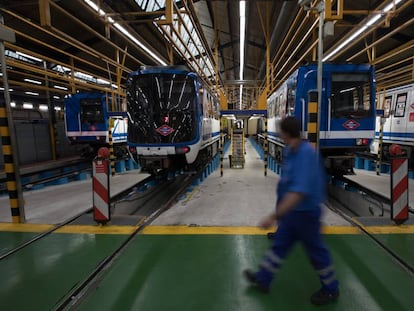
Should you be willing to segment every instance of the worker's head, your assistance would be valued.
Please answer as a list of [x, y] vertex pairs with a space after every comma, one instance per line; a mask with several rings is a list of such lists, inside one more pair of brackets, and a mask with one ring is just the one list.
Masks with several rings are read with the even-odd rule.
[[280, 126], [281, 131], [282, 135], [286, 137], [287, 138], [300, 138], [300, 126], [299, 122], [296, 118], [292, 116], [287, 117], [281, 121]]

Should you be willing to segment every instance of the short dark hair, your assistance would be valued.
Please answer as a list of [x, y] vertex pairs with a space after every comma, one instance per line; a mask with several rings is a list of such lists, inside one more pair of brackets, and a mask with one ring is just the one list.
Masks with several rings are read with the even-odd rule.
[[286, 133], [291, 137], [294, 138], [300, 138], [300, 124], [296, 117], [290, 116], [289, 116], [282, 120], [282, 121], [280, 124], [281, 131], [285, 132]]

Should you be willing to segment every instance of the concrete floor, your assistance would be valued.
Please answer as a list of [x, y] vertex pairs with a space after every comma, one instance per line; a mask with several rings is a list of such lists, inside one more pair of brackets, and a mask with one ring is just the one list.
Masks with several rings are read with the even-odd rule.
[[[60, 185], [48, 186], [42, 189], [36, 190], [32, 190], [23, 192], [23, 196], [25, 203], [25, 214], [27, 223], [50, 224], [57, 224], [66, 220], [92, 207], [93, 202], [92, 191], [92, 179], [88, 178], [87, 180], [71, 182], [66, 184]], [[148, 176], [147, 174], [142, 174], [137, 170], [131, 170], [110, 177], [111, 191], [111, 197], [140, 181]], [[8, 196], [0, 196], [0, 222], [11, 222], [11, 212], [9, 206]]]
[[[160, 216], [152, 225], [187, 225], [210, 226], [256, 226], [260, 220], [275, 208], [276, 196], [276, 189], [279, 176], [271, 170], [267, 170], [267, 176], [264, 176], [264, 166], [263, 162], [249, 140], [246, 140], [246, 162], [244, 168], [230, 168], [227, 153], [224, 158], [224, 169], [223, 176], [220, 176], [220, 170], [217, 170], [190, 192], [177, 204]], [[324, 225], [349, 225], [349, 223], [325, 207], [323, 221]]]

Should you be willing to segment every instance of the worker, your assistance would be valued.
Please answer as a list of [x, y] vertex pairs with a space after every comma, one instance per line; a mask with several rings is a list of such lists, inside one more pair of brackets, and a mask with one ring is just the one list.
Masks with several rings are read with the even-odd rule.
[[289, 251], [297, 240], [302, 243], [320, 279], [321, 288], [311, 296], [311, 302], [316, 305], [326, 304], [336, 300], [339, 296], [339, 285], [331, 257], [320, 231], [321, 204], [324, 202], [326, 194], [326, 176], [315, 148], [308, 142], [301, 139], [300, 132], [300, 124], [296, 118], [289, 116], [282, 120], [280, 125], [282, 138], [286, 145], [283, 154], [282, 174], [278, 185], [276, 210], [259, 223], [260, 227], [268, 228], [278, 221], [278, 228], [272, 240], [272, 246], [265, 256], [257, 271], [245, 270], [244, 275], [249, 282], [264, 292], [268, 292], [275, 274], [280, 268]]

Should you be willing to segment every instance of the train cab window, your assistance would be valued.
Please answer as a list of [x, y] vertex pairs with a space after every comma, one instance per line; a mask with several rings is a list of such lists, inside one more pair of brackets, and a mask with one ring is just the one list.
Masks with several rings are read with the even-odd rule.
[[283, 93], [281, 93], [279, 97], [279, 108], [280, 106], [279, 113], [280, 111], [279, 115], [282, 117], [280, 118], [285, 118], [286, 114], [286, 101], [283, 95]]
[[331, 98], [331, 110], [334, 117], [342, 117], [361, 118], [368, 115], [372, 109], [371, 104], [370, 83], [369, 85], [370, 78], [369, 74], [359, 73], [332, 73]]
[[288, 88], [287, 99], [288, 115], [294, 115], [295, 103], [296, 96], [295, 91], [294, 89]]
[[279, 97], [275, 97], [275, 101], [274, 103], [275, 107], [274, 112], [274, 116], [278, 116], [276, 117], [280, 116], [280, 110]]
[[[129, 141], [137, 143], [174, 143], [192, 141], [197, 133], [193, 130], [196, 126], [196, 105], [200, 106], [203, 97], [204, 102], [209, 108], [205, 107], [205, 114], [212, 114], [210, 98], [207, 98], [205, 90], [200, 96], [196, 96], [196, 83], [193, 77], [185, 74], [163, 73], [151, 73], [138, 75], [130, 80], [127, 87], [128, 109], [131, 120], [129, 120], [131, 126]], [[172, 130], [174, 134], [168, 135], [162, 135], [157, 131], [163, 126]]]
[[404, 117], [406, 104], [407, 97], [407, 93], [401, 93], [403, 94], [398, 94], [397, 97], [396, 101], [394, 117]]
[[389, 96], [385, 97], [384, 104], [383, 102], [384, 116], [385, 118], [389, 118], [391, 109], [392, 97], [393, 96]]
[[98, 99], [82, 99], [80, 103], [80, 118], [82, 123], [104, 123], [104, 120], [103, 105], [100, 98]]

